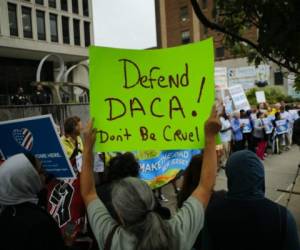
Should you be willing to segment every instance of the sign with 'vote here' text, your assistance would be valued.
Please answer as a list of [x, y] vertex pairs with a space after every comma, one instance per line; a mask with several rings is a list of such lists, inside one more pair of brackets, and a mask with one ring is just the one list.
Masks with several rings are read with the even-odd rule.
[[132, 50], [97, 47], [93, 46], [89, 49], [90, 59], [90, 105], [91, 117], [95, 118], [95, 126], [97, 130], [96, 152], [146, 150], [152, 149], [161, 150], [188, 149], [198, 149], [204, 147], [204, 124], [210, 113], [214, 100], [214, 85], [213, 78], [214, 66], [213, 43], [211, 39], [196, 43], [167, 49], [147, 50]]

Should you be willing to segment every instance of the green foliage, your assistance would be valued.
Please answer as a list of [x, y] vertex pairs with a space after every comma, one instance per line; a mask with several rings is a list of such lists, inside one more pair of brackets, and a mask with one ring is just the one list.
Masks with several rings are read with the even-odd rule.
[[257, 105], [256, 97], [255, 92], [258, 91], [262, 91], [262, 89], [265, 93], [266, 99], [269, 104], [274, 104], [283, 101], [287, 103], [290, 103], [295, 101], [292, 97], [285, 95], [282, 87], [274, 86], [268, 86], [264, 88], [254, 88], [247, 91], [246, 95], [249, 101], [250, 105]]
[[[296, 89], [300, 90], [300, 14], [300, 0], [215, 0], [215, 7], [213, 11], [216, 16], [215, 20], [218, 25], [242, 37], [246, 38], [257, 46], [255, 48], [238, 40], [230, 35], [224, 33], [225, 46], [235, 55], [247, 57], [249, 62], [258, 65], [268, 57], [272, 58], [278, 62], [288, 70], [297, 74], [297, 78], [295, 82]], [[257, 36], [250, 36], [246, 33], [252, 28], [254, 31], [254, 35], [257, 29]]]
[[300, 91], [300, 74], [296, 76], [295, 83], [295, 87], [296, 91]]

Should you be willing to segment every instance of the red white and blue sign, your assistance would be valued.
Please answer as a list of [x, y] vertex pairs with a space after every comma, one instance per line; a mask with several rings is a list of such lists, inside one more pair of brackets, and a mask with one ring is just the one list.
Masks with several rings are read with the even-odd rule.
[[53, 119], [51, 115], [46, 115], [34, 117], [0, 122], [0, 151], [2, 152], [2, 156], [6, 159], [11, 156], [20, 153], [29, 153], [33, 155], [41, 161], [46, 171], [57, 178], [64, 179], [75, 178], [75, 174], [63, 148], [55, 128]]

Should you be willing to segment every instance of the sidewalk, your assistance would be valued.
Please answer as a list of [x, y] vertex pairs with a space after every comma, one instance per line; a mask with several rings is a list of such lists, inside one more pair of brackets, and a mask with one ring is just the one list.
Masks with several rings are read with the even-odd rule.
[[[296, 221], [299, 237], [300, 235], [300, 195], [294, 194], [292, 194], [291, 197], [288, 207], [289, 211], [290, 210], [294, 217]], [[289, 195], [288, 193], [283, 193], [279, 200], [277, 202], [283, 206], [286, 206]], [[294, 192], [296, 192], [300, 193], [300, 176], [298, 176], [296, 182], [294, 189]], [[290, 188], [289, 189], [290, 191]]]

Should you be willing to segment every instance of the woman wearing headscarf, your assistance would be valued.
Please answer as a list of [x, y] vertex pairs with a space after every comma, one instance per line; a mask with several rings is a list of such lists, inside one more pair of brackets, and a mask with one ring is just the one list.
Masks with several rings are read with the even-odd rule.
[[264, 250], [268, 249], [277, 250], [299, 250], [300, 248], [297, 230], [295, 222], [290, 212], [284, 207], [270, 200], [265, 197], [265, 181], [264, 168], [261, 162], [254, 152], [246, 150], [233, 153], [227, 162], [226, 169], [228, 192], [224, 199], [218, 201], [211, 205], [207, 211], [207, 222], [205, 242], [205, 250], [215, 250], [219, 249], [226, 250]]
[[0, 248], [4, 250], [35, 249], [51, 250], [55, 249], [59, 250], [64, 248], [64, 244], [57, 225], [53, 218], [43, 209], [38, 206], [39, 199], [38, 196], [44, 187], [46, 177], [45, 176], [40, 162], [32, 155], [17, 154], [7, 159], [0, 167], [0, 233], [1, 237]]

